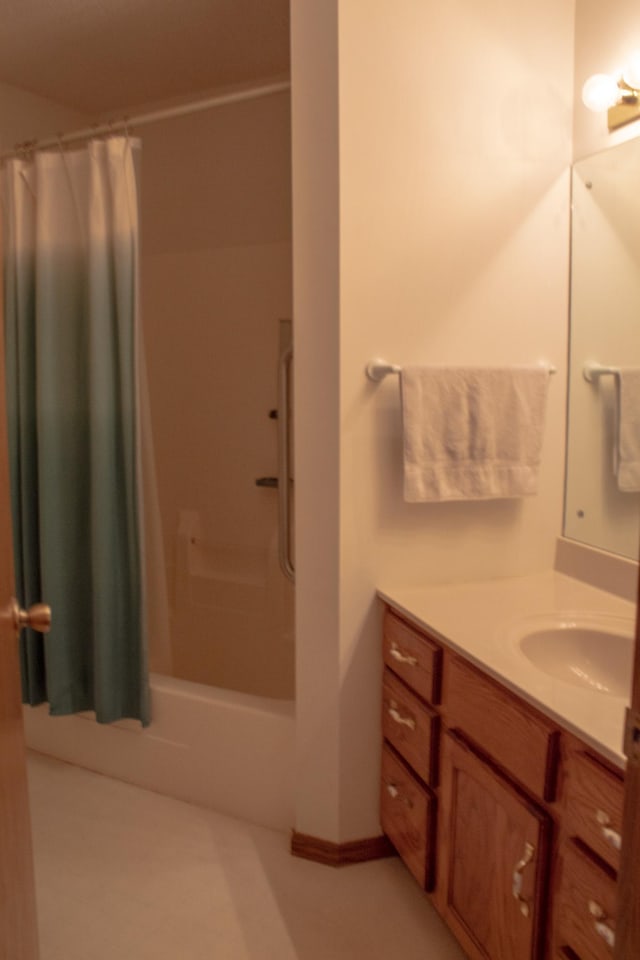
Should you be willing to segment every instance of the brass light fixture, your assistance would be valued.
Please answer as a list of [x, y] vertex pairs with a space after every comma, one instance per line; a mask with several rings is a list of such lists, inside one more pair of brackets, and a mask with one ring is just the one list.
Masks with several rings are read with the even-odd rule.
[[623, 69], [614, 75], [606, 74], [596, 74], [589, 78], [583, 86], [582, 98], [584, 105], [597, 113], [607, 109], [608, 127], [610, 131], [640, 118], [640, 50], [630, 56]]

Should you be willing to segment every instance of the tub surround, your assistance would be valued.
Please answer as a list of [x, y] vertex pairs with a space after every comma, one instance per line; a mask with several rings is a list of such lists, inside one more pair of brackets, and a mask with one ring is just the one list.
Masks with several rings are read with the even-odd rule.
[[379, 597], [410, 620], [554, 720], [592, 746], [617, 767], [623, 769], [625, 764], [622, 748], [626, 699], [581, 688], [553, 678], [532, 665], [519, 649], [515, 636], [518, 627], [526, 618], [543, 614], [583, 613], [606, 615], [634, 620], [635, 604], [556, 571], [548, 571], [536, 575], [470, 583], [423, 587], [383, 585], [378, 590]]

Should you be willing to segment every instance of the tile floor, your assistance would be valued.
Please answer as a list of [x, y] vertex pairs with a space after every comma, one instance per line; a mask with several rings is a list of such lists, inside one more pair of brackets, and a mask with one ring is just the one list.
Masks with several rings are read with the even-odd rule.
[[290, 857], [287, 836], [131, 786], [37, 754], [29, 755], [29, 771], [42, 960], [361, 960], [464, 960], [464, 956], [397, 858], [336, 869]]

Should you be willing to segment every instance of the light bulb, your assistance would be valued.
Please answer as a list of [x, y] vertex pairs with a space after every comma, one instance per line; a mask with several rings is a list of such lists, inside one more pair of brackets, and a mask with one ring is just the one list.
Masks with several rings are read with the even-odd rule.
[[636, 51], [631, 54], [624, 67], [622, 75], [624, 82], [635, 90], [640, 90], [640, 51]]
[[612, 76], [605, 74], [597, 74], [590, 77], [585, 83], [582, 90], [582, 99], [585, 106], [589, 109], [596, 112], [602, 112], [615, 104], [618, 100], [620, 96], [620, 91], [616, 80]]

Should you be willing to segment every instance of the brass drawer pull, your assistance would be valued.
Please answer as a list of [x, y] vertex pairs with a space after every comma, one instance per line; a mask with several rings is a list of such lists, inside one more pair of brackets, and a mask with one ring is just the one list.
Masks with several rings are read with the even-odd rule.
[[622, 844], [622, 838], [620, 833], [611, 827], [611, 818], [605, 811], [597, 810], [596, 815], [596, 819], [601, 828], [601, 832], [605, 840], [616, 850], [621, 850]]
[[397, 662], [410, 666], [416, 666], [418, 661], [416, 657], [409, 655], [403, 653], [394, 641], [391, 643], [390, 654]]
[[390, 781], [385, 780], [384, 783], [388, 794], [392, 799], [396, 799], [405, 804], [409, 809], [413, 809], [413, 802], [407, 797], [402, 795], [396, 784]]
[[588, 903], [588, 909], [591, 916], [594, 920], [594, 927], [599, 936], [613, 949], [615, 945], [615, 932], [606, 922], [608, 918], [602, 906], [595, 901], [591, 900]]
[[533, 845], [526, 841], [522, 859], [515, 865], [512, 881], [512, 891], [514, 899], [518, 901], [521, 914], [525, 917], [529, 917], [530, 913], [530, 907], [528, 902], [522, 895], [522, 888], [523, 874], [525, 869], [533, 860], [535, 849]]
[[397, 724], [406, 726], [413, 731], [416, 729], [416, 722], [413, 718], [402, 716], [398, 710], [396, 702], [391, 700], [387, 711], [389, 715]]

